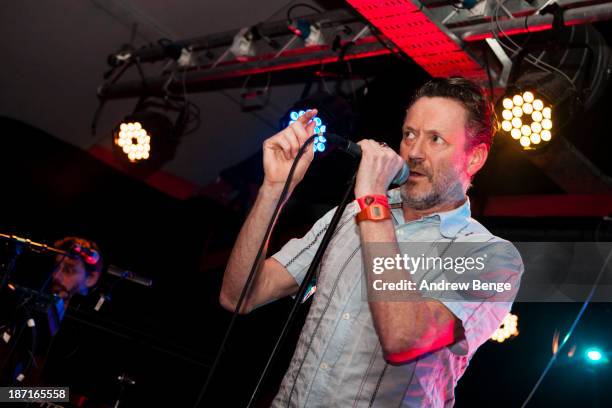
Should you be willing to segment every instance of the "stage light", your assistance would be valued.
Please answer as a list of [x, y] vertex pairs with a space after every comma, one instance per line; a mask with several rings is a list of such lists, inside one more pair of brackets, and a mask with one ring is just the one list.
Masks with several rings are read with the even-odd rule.
[[[543, 129], [549, 131], [552, 127], [552, 110], [551, 106], [545, 104], [543, 96], [538, 96], [537, 91], [521, 91], [517, 89], [513, 92], [511, 97], [507, 97], [503, 99], [501, 104], [503, 108], [501, 115], [504, 120], [500, 127], [503, 132], [509, 133], [512, 139], [517, 140], [524, 150], [531, 150], [539, 147], [548, 142], [552, 139], [552, 133], [548, 132], [544, 137], [542, 134]], [[510, 121], [511, 127], [505, 122]], [[545, 114], [549, 118], [544, 118]]]
[[592, 362], [598, 362], [602, 360], [602, 352], [596, 349], [589, 349], [585, 354], [588, 360]]
[[[528, 145], [525, 139], [517, 139], [522, 150], [542, 150], [556, 141], [567, 124], [581, 117], [582, 113], [593, 107], [608, 87], [611, 49], [604, 36], [590, 24], [563, 27], [557, 30], [558, 47], [542, 49], [541, 43], [534, 39], [546, 35], [532, 32], [531, 41], [521, 44], [522, 57], [514, 59], [507, 88], [497, 102], [496, 110], [501, 122], [504, 110], [511, 111], [514, 117], [520, 117], [522, 124], [530, 126], [532, 134], [539, 133], [541, 143], [535, 143], [530, 139]], [[500, 133], [512, 141], [512, 130], [508, 131], [500, 126]], [[539, 122], [541, 129], [537, 126], [532, 126], [532, 122]], [[522, 115], [518, 115], [518, 108], [522, 109]]]
[[508, 313], [504, 318], [500, 326], [493, 334], [490, 339], [497, 342], [501, 343], [509, 338], [518, 336], [519, 333], [518, 328], [518, 316], [511, 313]]
[[[317, 115], [311, 120], [315, 122], [314, 133], [318, 135], [314, 138], [313, 143], [313, 148], [314, 152], [321, 152], [325, 151], [325, 147], [326, 139], [324, 135], [327, 130], [327, 126], [323, 122]], [[290, 125], [296, 121], [300, 117], [306, 113], [303, 109], [299, 111], [291, 111], [289, 114], [289, 118], [291, 119], [287, 124]]]
[[603, 352], [600, 348], [595, 347], [591, 347], [586, 349], [584, 353], [585, 360], [592, 365], [598, 365], [609, 364], [609, 359], [607, 353]]
[[506, 120], [504, 121], [503, 121], [501, 126], [504, 131], [510, 132], [513, 128], [512, 124], [510, 121]]
[[351, 136], [354, 119], [354, 115], [348, 102], [339, 96], [334, 95], [324, 92], [317, 92], [294, 104], [292, 108], [281, 118], [279, 127], [282, 129], [293, 123], [300, 117], [305, 114], [307, 110], [316, 108], [318, 113], [313, 119], [315, 137], [313, 141], [313, 149], [315, 153], [320, 153], [327, 152], [326, 145], [327, 140], [325, 135], [328, 131], [348, 137]]
[[125, 117], [115, 128], [113, 132], [113, 154], [128, 171], [145, 176], [157, 170], [165, 163], [173, 158], [184, 130], [185, 116], [184, 111], [178, 111], [174, 122], [167, 115], [171, 109], [164, 109], [160, 112], [154, 110], [158, 105], [149, 103], [142, 104], [131, 114]]
[[148, 134], [146, 129], [143, 128], [139, 121], [134, 122], [120, 123], [119, 130], [116, 135], [114, 140], [115, 144], [122, 148], [122, 150], [128, 157], [131, 162], [136, 162], [140, 160], [145, 160], [149, 158], [150, 146], [150, 142], [151, 138]]

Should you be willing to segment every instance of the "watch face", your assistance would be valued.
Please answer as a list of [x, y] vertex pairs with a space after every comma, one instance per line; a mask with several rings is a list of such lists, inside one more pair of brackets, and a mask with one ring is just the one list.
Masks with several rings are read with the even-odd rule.
[[372, 206], [372, 214], [373, 214], [375, 218], [379, 218], [383, 215], [381, 210], [380, 206]]

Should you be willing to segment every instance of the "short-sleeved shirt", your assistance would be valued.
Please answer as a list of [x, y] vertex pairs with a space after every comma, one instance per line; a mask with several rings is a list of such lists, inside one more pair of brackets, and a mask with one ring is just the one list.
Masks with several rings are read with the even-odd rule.
[[[477, 348], [488, 339], [499, 326], [511, 307], [511, 302], [441, 301], [463, 325], [463, 338], [449, 346], [419, 356], [404, 364], [391, 366], [384, 358], [367, 300], [363, 298], [361, 285], [364, 278], [359, 229], [354, 217], [360, 210], [358, 203], [354, 201], [347, 206], [321, 263], [316, 284], [317, 289], [291, 361], [272, 406], [280, 407], [451, 407], [454, 403], [454, 389]], [[501, 241], [470, 216], [469, 199], [464, 204], [452, 211], [436, 213], [411, 222], [404, 222], [402, 207], [391, 209], [398, 242], [482, 242], [483, 249], [492, 241]], [[301, 283], [333, 215], [335, 208], [318, 220], [304, 237], [291, 240], [273, 257], [283, 265], [295, 279], [297, 283]], [[511, 249], [495, 254], [493, 264], [503, 272], [494, 274], [504, 281], [513, 281], [516, 286], [524, 269], [519, 253], [510, 245]], [[401, 203], [399, 190], [388, 191], [389, 203]]]

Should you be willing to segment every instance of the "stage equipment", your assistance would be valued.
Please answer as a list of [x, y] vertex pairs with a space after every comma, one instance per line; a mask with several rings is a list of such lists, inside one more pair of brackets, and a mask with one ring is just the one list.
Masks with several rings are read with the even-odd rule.
[[353, 112], [351, 105], [345, 99], [340, 96], [331, 94], [327, 92], [318, 91], [304, 98], [293, 105], [282, 117], [279, 124], [279, 128], [283, 129], [291, 124], [309, 109], [317, 109], [317, 116], [313, 119], [316, 123], [314, 131], [316, 135], [313, 144], [313, 148], [315, 152], [322, 153], [326, 151], [327, 142], [326, 135], [330, 131], [337, 134], [345, 135], [348, 137], [352, 136], [356, 116]]
[[[133, 112], [125, 117], [113, 130], [113, 153], [116, 159], [129, 171], [141, 172], [145, 174], [156, 170], [174, 157], [182, 136], [195, 130], [199, 124], [199, 109], [181, 96], [173, 99], [143, 98], [138, 102]], [[194, 122], [198, 122], [196, 126], [192, 126]]]
[[518, 336], [519, 333], [518, 328], [518, 316], [511, 313], [508, 313], [504, 318], [500, 326], [493, 334], [490, 339], [497, 342], [501, 343], [510, 338]]
[[522, 150], [532, 151], [542, 149], [555, 142], [560, 130], [573, 119], [577, 118], [597, 101], [609, 78], [609, 72], [612, 62], [610, 49], [599, 32], [590, 25], [568, 27], [558, 26], [551, 32], [534, 34], [525, 42], [520, 45], [511, 39], [501, 35], [505, 33], [500, 30], [497, 40], [512, 56], [513, 68], [505, 94], [498, 101], [496, 110], [501, 134], [521, 146]]

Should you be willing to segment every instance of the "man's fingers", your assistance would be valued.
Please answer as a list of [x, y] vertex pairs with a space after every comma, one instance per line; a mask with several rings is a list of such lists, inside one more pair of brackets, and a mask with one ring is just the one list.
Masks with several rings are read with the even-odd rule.
[[317, 112], [317, 109], [310, 109], [297, 119], [297, 122], [299, 122], [303, 125], [306, 125], [312, 118], [316, 116]]
[[291, 160], [291, 155], [292, 157], [291, 150], [291, 146], [289, 142], [283, 137], [281, 135], [276, 141], [276, 142], [281, 149], [282, 152], [286, 160]]
[[296, 157], [298, 152], [301, 145], [301, 144], [295, 132], [285, 132], [284, 135], [285, 140], [289, 143], [290, 147], [291, 157], [294, 158]]
[[[294, 122], [290, 127], [291, 127], [290, 131], [294, 131], [293, 132], [297, 138], [300, 146], [308, 139], [309, 135], [308, 131], [306, 126], [298, 120], [298, 121]], [[302, 116], [302, 117], [306, 115], [306, 114]]]
[[312, 121], [307, 125], [306, 130], [308, 136], [312, 135], [314, 132], [314, 128], [316, 125], [317, 124], [313, 121]]

